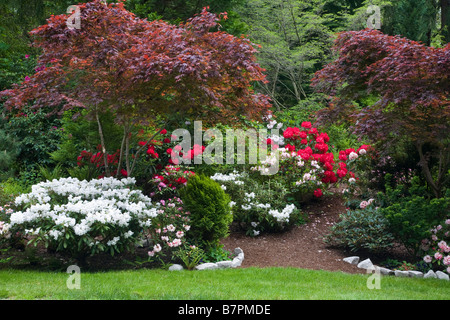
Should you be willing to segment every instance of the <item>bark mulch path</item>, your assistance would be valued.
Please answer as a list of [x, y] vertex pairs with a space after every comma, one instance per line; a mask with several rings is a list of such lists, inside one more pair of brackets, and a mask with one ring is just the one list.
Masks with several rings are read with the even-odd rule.
[[302, 211], [308, 214], [308, 222], [283, 233], [269, 234], [262, 234], [257, 237], [246, 236], [243, 232], [235, 231], [222, 241], [224, 248], [231, 251], [238, 246], [244, 251], [245, 256], [242, 267], [294, 267], [317, 270], [340, 271], [348, 273], [365, 273], [365, 271], [343, 261], [344, 257], [359, 255], [361, 260], [369, 258], [375, 263], [388, 257], [373, 257], [347, 252], [342, 249], [329, 247], [322, 238], [330, 232], [331, 226], [339, 220], [339, 214], [345, 212], [343, 200], [337, 196], [330, 196], [317, 200], [302, 207]]

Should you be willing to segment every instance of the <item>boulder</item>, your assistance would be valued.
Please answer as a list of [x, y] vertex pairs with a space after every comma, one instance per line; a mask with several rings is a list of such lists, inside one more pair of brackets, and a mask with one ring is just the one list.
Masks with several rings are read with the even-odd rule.
[[441, 271], [436, 271], [436, 275], [438, 279], [445, 280], [449, 281], [450, 279], [449, 275], [448, 275]]
[[379, 271], [381, 275], [394, 275], [395, 273], [394, 271], [387, 268], [381, 267], [376, 266], [377, 270]]
[[218, 267], [216, 263], [205, 263], [198, 265], [194, 268], [197, 270], [209, 270], [218, 269]]
[[437, 277], [436, 273], [432, 270], [428, 271], [424, 276], [424, 278], [437, 278]]
[[183, 266], [179, 264], [174, 264], [170, 266], [168, 270], [171, 271], [177, 271], [184, 270]]
[[231, 268], [236, 268], [242, 265], [242, 260], [237, 257], [233, 259], [231, 264]]
[[359, 262], [360, 258], [357, 256], [350, 256], [352, 257], [347, 257], [342, 260], [353, 265], [357, 265]]
[[232, 261], [220, 261], [215, 264], [220, 268], [230, 268], [232, 264]]
[[367, 259], [363, 261], [358, 263], [357, 267], [363, 269], [374, 269], [374, 266], [370, 259]]
[[408, 277], [410, 276], [409, 271], [407, 271], [395, 270], [395, 276], [400, 277]]
[[417, 278], [421, 278], [425, 275], [422, 272], [418, 271], [407, 271], [409, 272], [409, 276], [412, 277]]

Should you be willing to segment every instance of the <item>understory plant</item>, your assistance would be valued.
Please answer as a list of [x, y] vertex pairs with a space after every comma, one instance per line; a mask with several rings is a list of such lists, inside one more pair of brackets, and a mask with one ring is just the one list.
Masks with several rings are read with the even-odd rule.
[[325, 242], [331, 245], [347, 249], [353, 252], [365, 250], [377, 253], [383, 252], [391, 248], [395, 240], [394, 236], [389, 231], [389, 225], [387, 220], [373, 204], [356, 209], [348, 210], [340, 216], [340, 221], [331, 228], [330, 233], [325, 236]]

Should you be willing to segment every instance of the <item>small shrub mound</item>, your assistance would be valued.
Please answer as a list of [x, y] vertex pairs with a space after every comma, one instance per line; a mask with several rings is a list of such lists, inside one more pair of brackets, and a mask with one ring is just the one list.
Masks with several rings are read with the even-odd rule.
[[393, 245], [394, 239], [393, 235], [389, 231], [389, 225], [385, 217], [381, 214], [379, 210], [370, 206], [363, 209], [347, 210], [341, 217], [341, 221], [333, 226], [330, 234], [326, 235], [325, 242], [338, 247], [347, 248], [354, 252], [361, 250], [367, 250], [376, 253], [382, 252], [389, 248]]
[[189, 239], [195, 243], [199, 243], [203, 245], [207, 248], [218, 247], [220, 239], [229, 235], [229, 226], [232, 221], [232, 216], [230, 206], [230, 197], [224, 191], [218, 183], [208, 177], [201, 175], [197, 175], [190, 178], [185, 188], [180, 191], [183, 202], [186, 210], [190, 212], [191, 228], [189, 235]]

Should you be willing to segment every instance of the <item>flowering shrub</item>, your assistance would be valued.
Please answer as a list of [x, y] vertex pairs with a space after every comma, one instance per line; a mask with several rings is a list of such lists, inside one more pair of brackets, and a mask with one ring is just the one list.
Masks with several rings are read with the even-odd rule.
[[29, 243], [42, 243], [46, 246], [70, 255], [83, 263], [86, 256], [97, 254], [102, 252], [119, 253], [132, 248], [142, 235], [143, 228], [151, 226], [153, 218], [157, 216], [157, 210], [152, 204], [151, 199], [143, 195], [141, 191], [132, 189], [135, 183], [135, 179], [129, 178], [120, 180], [109, 178], [88, 181], [80, 181], [74, 178], [62, 178], [64, 179], [43, 182], [33, 186], [31, 193], [21, 195], [15, 199], [15, 205], [20, 209], [12, 213], [10, 217], [10, 224], [11, 230], [20, 231], [30, 239]]
[[297, 200], [301, 201], [312, 195], [318, 198], [322, 196], [325, 189], [339, 181], [354, 184], [358, 178], [354, 174], [351, 169], [357, 159], [366, 155], [371, 146], [363, 145], [356, 150], [352, 148], [340, 151], [337, 160], [333, 153], [329, 151], [328, 141], [329, 137], [327, 133], [319, 133], [318, 128], [313, 128], [311, 122], [303, 122], [301, 128], [293, 127], [288, 127], [283, 133], [283, 140], [285, 144], [283, 148], [276, 148], [269, 157], [258, 166], [253, 167], [252, 170], [264, 173], [278, 161], [279, 171], [276, 177], [281, 180], [284, 181], [290, 193], [295, 194]]
[[151, 249], [148, 253], [149, 257], [155, 257], [161, 259], [161, 257], [168, 255], [172, 257], [177, 250], [183, 246], [184, 248], [186, 234], [190, 229], [190, 213], [184, 210], [182, 199], [175, 197], [167, 200], [160, 200], [158, 203], [157, 216], [152, 219], [152, 225], [147, 230], [151, 243]]
[[247, 235], [256, 236], [263, 232], [276, 232], [284, 230], [301, 221], [300, 214], [300, 210], [293, 204], [286, 204], [286, 198], [288, 195], [288, 191], [282, 184], [277, 182], [269, 183], [270, 182], [262, 183], [253, 179], [245, 172], [241, 173], [235, 172], [228, 174], [217, 173], [210, 178], [221, 184], [222, 189], [229, 194], [232, 200], [230, 204], [232, 209], [233, 217], [233, 221], [237, 223], [246, 231]]
[[446, 218], [444, 223], [434, 227], [430, 231], [432, 237], [422, 240], [420, 249], [422, 250], [423, 255], [423, 261], [429, 265], [433, 269], [440, 269], [445, 271], [450, 274], [450, 218]]
[[179, 166], [168, 165], [159, 173], [154, 175], [151, 181], [152, 185], [154, 186], [154, 190], [151, 194], [152, 197], [156, 195], [160, 197], [169, 195], [170, 196], [177, 194], [177, 190], [182, 187], [186, 186], [188, 179], [195, 175], [195, 173], [188, 170], [184, 170]]

